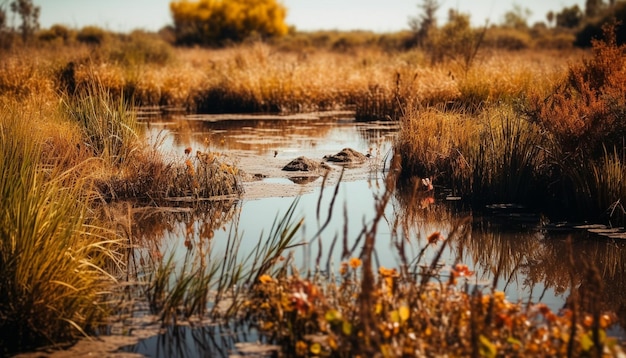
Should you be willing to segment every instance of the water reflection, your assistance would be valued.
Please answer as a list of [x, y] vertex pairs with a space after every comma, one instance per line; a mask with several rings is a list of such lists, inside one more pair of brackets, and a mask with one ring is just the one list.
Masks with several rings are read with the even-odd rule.
[[[532, 230], [512, 231], [505, 225], [491, 223], [487, 217], [474, 218], [471, 212], [461, 211], [443, 200], [422, 208], [418, 200], [409, 200], [401, 196], [397, 196], [386, 210], [387, 224], [379, 227], [376, 250], [380, 265], [391, 267], [398, 266], [401, 253], [412, 259], [427, 246], [433, 246], [423, 258], [422, 264], [429, 264], [438, 248], [427, 241], [429, 235], [437, 231], [446, 238], [461, 221], [469, 217], [473, 224], [449, 245], [441, 260], [441, 264], [451, 266], [458, 262], [467, 263], [476, 274], [476, 282], [489, 287], [497, 274], [497, 288], [505, 291], [511, 300], [543, 301], [556, 310], [565, 305], [571, 284], [570, 273], [574, 269], [576, 288], [585, 283], [585, 265], [597, 267], [604, 287], [604, 301], [607, 308], [618, 311], [626, 307], [626, 299], [623, 295], [626, 282], [626, 248], [623, 243], [596, 239], [583, 230], [564, 233], [543, 232], [539, 226]], [[241, 235], [243, 239], [240, 255], [245, 256], [269, 229], [268, 225], [292, 202], [294, 198], [270, 198], [217, 205], [204, 205], [202, 209], [138, 210], [134, 217], [135, 242], [162, 256], [169, 250], [189, 251], [203, 242], [212, 241], [212, 249], [224, 251], [229, 235]], [[299, 234], [299, 240], [309, 244], [295, 252], [298, 266], [303, 270], [313, 270], [318, 266], [326, 268], [345, 259], [344, 247], [337, 243], [331, 251], [332, 241], [347, 242], [350, 251], [362, 237], [364, 227], [372, 223], [375, 202], [382, 189], [372, 187], [372, 183], [364, 181], [340, 183], [332, 208], [333, 195], [329, 188], [324, 195], [317, 191], [300, 197], [297, 215], [305, 218], [303, 232]], [[571, 251], [576, 265], [572, 268], [568, 261], [569, 244], [566, 238], [572, 238]], [[398, 239], [408, 242], [403, 253], [397, 250]], [[319, 236], [312, 237], [327, 220], [329, 224]], [[318, 203], [321, 209], [318, 217]], [[233, 232], [232, 225], [238, 225]]]
[[[241, 324], [224, 323], [220, 324], [210, 324], [194, 327], [185, 325], [181, 326], [169, 326], [161, 333], [153, 337], [146, 339], [135, 345], [122, 348], [119, 352], [134, 353], [153, 358], [186, 357], [232, 357], [234, 352], [259, 354], [257, 356], [269, 356], [276, 351], [276, 347], [262, 344], [261, 339], [254, 329]], [[251, 346], [241, 344], [241, 342], [256, 342], [261, 342]]]
[[167, 118], [147, 123], [149, 135], [155, 139], [162, 130], [168, 133], [161, 149], [167, 152], [172, 151], [179, 152], [186, 147], [192, 145], [197, 148], [208, 148], [218, 151], [241, 151], [260, 156], [288, 153], [294, 158], [305, 153], [311, 155], [315, 153], [325, 154], [334, 153], [346, 147], [354, 148], [362, 151], [375, 150], [387, 150], [382, 145], [388, 145], [390, 138], [397, 132], [397, 124], [388, 122], [357, 123], [352, 119], [332, 116], [312, 119], [295, 120], [267, 117], [257, 120], [251, 118], [238, 120], [222, 119], [218, 116], [205, 115], [201, 117], [191, 119], [178, 117]]
[[[444, 272], [458, 262], [464, 263], [474, 272], [473, 283], [488, 290], [492, 287], [505, 292], [509, 300], [516, 302], [544, 302], [555, 312], [568, 304], [571, 286], [583, 297], [596, 293], [594, 302], [580, 302], [584, 305], [600, 302], [601, 308], [617, 312], [623, 328], [626, 322], [626, 244], [617, 241], [596, 238], [583, 230], [563, 232], [545, 231], [540, 216], [525, 216], [523, 222], [512, 216], [496, 217], [475, 212], [457, 202], [445, 200], [445, 193], [436, 192], [416, 194], [411, 186], [397, 189], [390, 204], [384, 208], [384, 224], [378, 227], [375, 250], [378, 265], [397, 268], [404, 260], [412, 263], [419, 257], [418, 266], [428, 266], [437, 255], [443, 242], [429, 242], [428, 237], [436, 231], [448, 241], [439, 262]], [[395, 128], [387, 125], [362, 126], [352, 121], [326, 118], [296, 122], [274, 121], [179, 121], [151, 125], [153, 131], [167, 130], [166, 142], [170, 150], [179, 151], [189, 145], [198, 146], [208, 142], [214, 150], [239, 151], [257, 155], [270, 155], [275, 151], [314, 156], [335, 152], [339, 148], [350, 147], [359, 149], [375, 147], [384, 152], [389, 151]], [[285, 183], [285, 178], [267, 178], [267, 182], [278, 179], [285, 185], [315, 185], [316, 189], [300, 195], [295, 217], [304, 217], [303, 229], [298, 234], [297, 241], [305, 244], [292, 250], [297, 268], [304, 273], [319, 270], [326, 272], [337, 268], [341, 261], [360, 252], [365, 228], [370, 226], [376, 214], [376, 204], [385, 189], [383, 172], [321, 187], [321, 179], [307, 184]], [[237, 254], [242, 257], [248, 255], [274, 222], [294, 201], [293, 197], [270, 196], [265, 198], [243, 199], [220, 206], [180, 210], [137, 211], [133, 223], [134, 240], [149, 252], [162, 256], [175, 251], [181, 261], [187, 253], [198, 249], [202, 242], [210, 241], [212, 250], [226, 253], [230, 236], [235, 235], [242, 238]], [[590, 268], [596, 268], [597, 276], [590, 275]], [[189, 329], [184, 335], [194, 334]]]

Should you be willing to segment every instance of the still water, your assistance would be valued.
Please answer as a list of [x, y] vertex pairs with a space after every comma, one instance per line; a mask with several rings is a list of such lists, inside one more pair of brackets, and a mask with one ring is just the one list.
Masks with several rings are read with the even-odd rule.
[[[355, 250], [350, 255], [358, 257], [363, 229], [371, 227], [376, 214], [376, 203], [385, 191], [385, 177], [398, 127], [396, 123], [358, 123], [348, 115], [339, 113], [331, 116], [290, 118], [265, 116], [193, 116], [146, 121], [147, 135], [167, 155], [181, 158], [186, 147], [222, 153], [245, 171], [262, 179], [244, 183], [244, 195], [225, 210], [205, 213], [199, 217], [184, 215], [147, 219], [145, 223], [138, 221], [143, 242], [152, 242], [163, 255], [171, 254], [182, 261], [189, 248], [210, 239], [213, 252], [227, 252], [228, 237], [235, 234], [241, 237], [238, 255], [244, 256], [271, 231], [273, 223], [296, 201], [295, 219], [304, 218], [304, 224], [295, 241], [304, 244], [293, 249], [295, 261], [301, 272], [336, 269], [342, 260], [342, 241]], [[543, 302], [556, 312], [565, 305], [570, 294], [569, 246], [567, 242], [570, 237], [572, 257], [577, 267], [577, 289], [584, 290], [583, 267], [592, 264], [598, 269], [603, 285], [601, 296], [604, 308], [617, 312], [623, 328], [626, 317], [626, 248], [623, 242], [592, 235], [584, 230], [548, 230], [544, 224], [550, 220], [535, 213], [520, 212], [516, 206], [468, 209], [458, 200], [450, 200], [451, 194], [435, 184], [434, 194], [416, 198], [396, 189], [378, 224], [376, 236], [376, 264], [386, 267], [398, 267], [401, 258], [396, 247], [400, 241], [405, 242], [405, 254], [416, 272], [420, 266], [429, 265], [441, 245], [427, 248], [420, 262], [411, 261], [428, 245], [426, 237], [436, 231], [449, 240], [440, 261], [443, 273], [456, 263], [464, 263], [474, 272], [470, 284], [490, 288], [497, 273], [496, 289], [504, 291], [509, 300], [515, 302]], [[280, 169], [291, 160], [302, 155], [317, 160], [348, 147], [371, 155], [368, 162], [359, 166], [345, 168], [335, 165], [326, 181], [316, 175], [310, 180], [296, 180]], [[130, 350], [141, 354], [155, 348], [145, 341]], [[180, 334], [194, 335], [190, 329]]]

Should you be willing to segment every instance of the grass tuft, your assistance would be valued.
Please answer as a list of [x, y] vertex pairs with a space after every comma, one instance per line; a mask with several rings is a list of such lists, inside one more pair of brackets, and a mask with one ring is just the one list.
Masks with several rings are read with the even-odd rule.
[[117, 239], [109, 232], [90, 224], [89, 205], [91, 198], [88, 179], [74, 176], [71, 169], [67, 170], [61, 166], [41, 166], [40, 161], [43, 156], [41, 139], [31, 128], [34, 118], [27, 114], [19, 114], [17, 109], [6, 106], [0, 109], [0, 195], [0, 272], [0, 343], [4, 354], [11, 351], [63, 343], [73, 340], [101, 324], [106, 316], [105, 294], [116, 280], [102, 268], [119, 265], [119, 258], [116, 254]]

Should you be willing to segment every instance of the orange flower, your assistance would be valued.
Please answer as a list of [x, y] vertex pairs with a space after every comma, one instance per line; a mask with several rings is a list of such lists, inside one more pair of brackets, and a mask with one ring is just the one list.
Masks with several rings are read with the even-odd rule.
[[463, 264], [457, 264], [451, 273], [457, 277], [461, 276], [462, 277], [467, 277], [471, 276], [475, 273], [474, 272], [469, 270], [467, 265]]
[[299, 356], [303, 356], [307, 354], [307, 352], [308, 344], [301, 340], [296, 343], [295, 351], [296, 349], [296, 355]]
[[444, 239], [439, 231], [436, 231], [434, 232], [428, 236], [427, 240], [429, 244], [433, 244], [433, 245], [437, 243], [437, 241], [442, 240]]
[[549, 307], [546, 304], [540, 303], [536, 305], [537, 310], [541, 313], [541, 314], [546, 315], [550, 313], [551, 313], [551, 311]]
[[346, 262], [342, 262], [340, 267], [340, 271], [339, 271], [341, 275], [345, 275], [347, 273], [348, 269], [348, 264]]
[[260, 276], [259, 281], [264, 284], [269, 283], [273, 281], [272, 277], [266, 274]]
[[352, 269], [356, 269], [361, 266], [362, 262], [363, 261], [359, 258], [354, 257], [350, 259], [349, 264]]
[[608, 327], [613, 323], [614, 319], [611, 315], [607, 314], [602, 314], [604, 315], [600, 316], [600, 321], [599, 321], [601, 329], [605, 329]]
[[384, 277], [395, 277], [399, 276], [397, 271], [395, 268], [389, 269], [386, 268], [382, 266], [379, 269], [379, 274]]
[[190, 159], [186, 159], [185, 162], [186, 168], [187, 166], [187, 171], [188, 175], [193, 176], [194, 176], [195, 170], [194, 172], [194, 167], [192, 162]]
[[427, 208], [432, 204], [434, 204], [435, 200], [432, 196], [427, 196], [429, 197], [424, 198], [421, 200], [420, 201], [419, 208], [423, 209]]

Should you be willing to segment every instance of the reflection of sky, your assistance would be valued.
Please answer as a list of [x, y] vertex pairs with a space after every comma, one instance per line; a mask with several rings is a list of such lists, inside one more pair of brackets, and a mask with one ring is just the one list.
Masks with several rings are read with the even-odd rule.
[[[325, 187], [321, 203], [319, 220], [315, 217], [320, 193], [320, 188], [301, 195], [294, 216], [294, 221], [305, 218], [303, 229], [296, 236], [296, 242], [311, 240], [319, 228], [330, 215], [330, 223], [320, 237], [320, 241], [312, 241], [309, 245], [293, 249], [297, 268], [313, 270], [321, 245], [322, 251], [320, 269], [325, 270], [329, 262], [336, 271], [340, 265], [344, 228], [350, 247], [356, 241], [364, 226], [371, 226], [375, 211], [375, 198], [381, 195], [382, 181], [376, 185], [364, 178], [341, 183], [332, 213], [328, 213], [334, 186]], [[373, 142], [385, 147], [390, 147], [389, 131], [370, 131], [353, 122], [344, 121], [318, 131], [311, 131], [312, 123], [301, 125], [299, 129], [289, 128], [288, 139], [280, 141], [280, 136], [267, 125], [260, 131], [249, 123], [242, 129], [217, 130], [219, 136], [225, 136], [224, 144], [216, 140], [212, 140], [220, 151], [229, 151], [229, 145], [244, 149], [247, 141], [254, 142], [254, 136], [280, 146], [280, 150], [287, 152], [294, 157], [303, 154], [314, 156], [336, 152], [338, 148], [352, 147], [365, 152]], [[475, 274], [469, 283], [477, 283], [483, 287], [490, 287], [494, 269], [489, 267], [489, 255], [508, 255], [497, 246], [508, 242], [511, 249], [517, 252], [528, 251], [528, 255], [520, 255], [524, 260], [537, 253], [545, 252], [546, 260], [558, 254], [563, 245], [545, 251], [545, 242], [556, 244], [555, 240], [547, 241], [542, 233], [534, 231], [526, 235], [518, 233], [495, 233], [488, 228], [482, 231], [475, 228], [470, 234], [473, 248], [460, 248], [458, 244], [453, 244], [445, 250], [441, 260], [447, 267], [444, 274], [457, 262], [466, 263]], [[240, 203], [237, 235], [243, 239], [237, 255], [244, 257], [252, 251], [259, 242], [267, 238], [275, 219], [280, 219], [294, 201], [294, 197], [272, 197], [260, 199], [243, 199]], [[525, 273], [518, 270], [507, 285], [505, 276], [499, 279], [496, 289], [505, 291], [508, 299], [513, 302], [540, 300], [554, 310], [561, 308], [569, 290], [556, 292], [551, 287], [544, 291], [543, 282], [536, 282], [532, 288]], [[399, 267], [399, 257], [391, 241], [397, 237], [392, 231], [392, 221], [401, 213], [393, 211], [401, 205], [395, 202], [386, 207], [385, 219], [380, 221], [377, 234], [376, 251], [379, 264], [386, 267]], [[440, 231], [445, 238], [453, 228], [449, 219], [442, 217], [420, 222], [413, 227], [408, 239], [407, 256], [411, 259], [417, 256], [425, 242], [425, 238], [434, 231]], [[184, 134], [164, 132], [163, 148], [174, 148], [179, 154], [186, 145], [198, 145], [185, 139], [202, 138], [211, 134], [211, 129]], [[164, 246], [177, 250], [176, 257], [179, 262], [183, 260], [186, 250], [184, 243], [185, 224], [180, 224]], [[211, 242], [214, 257], [223, 257], [230, 233], [228, 226], [225, 230], [217, 230]], [[436, 254], [437, 247], [428, 248], [421, 264], [428, 265]], [[171, 127], [153, 125], [149, 132], [153, 135], [162, 129]], [[497, 245], [495, 251], [483, 250], [481, 245]], [[359, 256], [362, 242], [350, 256]], [[338, 242], [329, 254], [331, 243], [336, 236]], [[286, 180], [268, 177], [267, 181]], [[249, 151], [256, 152], [255, 147], [247, 147]], [[555, 273], [544, 273], [549, 277]]]
[[184, 148], [190, 146], [196, 150], [228, 151], [233, 150], [248, 152], [255, 155], [268, 155], [275, 151], [288, 154], [294, 158], [300, 155], [307, 155], [313, 157], [317, 155], [333, 154], [344, 148], [349, 147], [362, 152], [375, 149], [386, 150], [391, 138], [397, 126], [388, 124], [369, 125], [357, 124], [352, 121], [328, 119], [302, 121], [270, 120], [256, 122], [246, 121], [203, 122], [198, 120], [154, 123], [149, 125], [147, 134], [151, 143], [160, 143], [160, 149], [167, 153], [182, 153]]
[[[321, 265], [320, 269], [325, 270], [328, 263], [337, 271], [341, 260], [342, 242], [345, 228], [350, 248], [362, 230], [364, 224], [370, 227], [374, 216], [374, 196], [370, 187], [366, 181], [342, 182], [332, 211], [330, 223], [320, 236], [322, 245]], [[243, 201], [241, 205], [238, 234], [243, 238], [238, 254], [240, 258], [246, 257], [260, 241], [266, 240], [276, 218], [282, 218], [288, 208], [295, 200], [291, 197]], [[307, 241], [311, 244], [292, 249], [296, 265], [301, 271], [314, 270], [319, 251], [319, 242], [310, 240], [329, 216], [329, 206], [334, 187], [325, 189], [320, 211], [320, 220], [316, 220], [316, 210], [320, 191], [302, 195], [299, 200], [294, 217], [294, 221], [305, 218], [303, 229], [296, 236], [295, 242]], [[548, 289], [543, 293], [543, 285], [538, 282], [531, 293], [529, 287], [523, 285], [525, 276], [517, 273], [516, 279], [505, 286], [506, 277], [498, 281], [497, 289], [505, 291], [508, 299], [512, 302], [527, 301], [530, 295], [531, 302], [539, 299], [555, 310], [562, 308], [566, 295], [556, 295], [553, 289]], [[379, 264], [386, 267], [398, 267], [400, 261], [396, 250], [391, 241], [392, 234], [390, 224], [383, 220], [379, 224], [376, 239], [376, 251]], [[457, 251], [454, 244], [445, 250], [440, 262], [449, 267], [460, 261], [468, 265], [475, 274], [469, 282], [474, 283], [478, 282], [482, 287], [491, 285], [492, 275], [489, 270], [479, 265], [468, 251], [461, 257], [457, 259]], [[414, 258], [424, 245], [424, 238], [434, 231], [440, 231], [445, 238], [452, 228], [448, 221], [424, 222], [418, 228], [419, 233], [412, 233], [407, 246], [408, 258]], [[211, 242], [214, 252], [214, 257], [221, 257], [226, 250], [230, 229], [225, 230], [218, 230]], [[178, 229], [180, 235], [173, 234], [170, 249], [177, 248], [177, 261], [182, 262], [187, 248], [183, 247], [185, 226], [181, 224]], [[421, 265], [429, 265], [440, 245], [426, 251]], [[386, 211], [386, 216], [390, 221], [394, 219], [393, 207], [389, 205]], [[335, 237], [339, 238], [332, 253], [329, 254], [330, 245]], [[358, 245], [353, 255], [358, 257], [362, 246]], [[349, 214], [344, 216], [344, 210]], [[444, 270], [444, 276], [449, 270]]]

